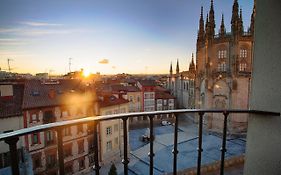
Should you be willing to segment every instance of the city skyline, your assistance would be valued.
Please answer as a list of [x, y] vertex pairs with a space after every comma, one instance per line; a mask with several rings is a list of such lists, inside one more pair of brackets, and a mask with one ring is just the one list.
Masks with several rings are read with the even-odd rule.
[[[210, 0], [192, 1], [194, 2], [186, 1], [135, 1], [133, 2], [124, 0], [119, 3], [112, 1], [55, 1], [40, 2], [31, 0], [27, 1], [1, 1], [0, 12], [1, 17], [0, 22], [0, 66], [3, 70], [8, 69], [7, 64], [7, 58], [13, 59], [11, 66], [14, 72], [26, 73], [51, 72], [54, 74], [63, 74], [69, 72], [69, 58], [72, 58], [71, 71], [78, 70], [82, 68], [92, 73], [99, 72], [103, 74], [128, 73], [138, 74], [139, 73], [168, 73], [170, 62], [175, 66], [176, 59], [179, 59], [181, 70], [187, 70], [191, 57], [191, 53], [196, 51], [196, 42], [199, 18], [200, 14], [200, 7], [204, 6], [204, 19], [210, 7]], [[223, 12], [227, 31], [230, 32], [230, 23], [233, 0], [221, 1], [214, 1], [216, 28], [216, 33], [220, 25], [221, 15]], [[239, 4], [243, 11], [244, 31], [248, 28], [253, 6], [253, 1], [239, 1]]]

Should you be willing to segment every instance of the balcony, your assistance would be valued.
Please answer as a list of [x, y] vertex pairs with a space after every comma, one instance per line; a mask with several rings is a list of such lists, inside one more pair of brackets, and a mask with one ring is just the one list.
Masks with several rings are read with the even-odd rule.
[[[203, 122], [205, 114], [214, 113], [218, 113], [222, 114], [223, 123], [223, 127], [221, 143], [219, 167], [219, 171], [221, 175], [224, 175], [225, 162], [227, 150], [226, 140], [227, 138], [227, 128], [228, 124], [227, 120], [230, 114], [242, 114], [246, 113], [254, 117], [256, 116], [261, 117], [280, 116], [280, 113], [251, 110], [215, 110], [181, 109], [177, 110], [145, 112], [120, 114], [103, 116], [89, 117], [80, 119], [51, 123], [19, 130], [8, 133], [0, 134], [0, 140], [9, 144], [10, 153], [13, 158], [11, 161], [12, 171], [13, 175], [18, 175], [19, 171], [18, 160], [14, 158], [19, 156], [18, 155], [16, 144], [19, 138], [28, 134], [49, 130], [53, 130], [57, 132], [58, 160], [59, 174], [65, 174], [67, 169], [64, 162], [64, 155], [62, 129], [65, 127], [82, 124], [93, 124], [93, 140], [94, 148], [98, 148], [98, 149], [94, 149], [94, 170], [96, 175], [100, 174], [99, 148], [97, 127], [100, 122], [121, 119], [123, 122], [124, 126], [128, 125], [129, 118], [133, 117], [144, 116], [148, 117], [149, 121], [149, 134], [150, 138], [155, 137], [153, 121], [157, 115], [170, 114], [174, 115], [174, 124], [173, 143], [174, 141], [172, 152], [173, 156], [172, 165], [172, 174], [180, 174], [178, 170], [178, 156], [179, 152], [178, 145], [178, 140], [179, 118], [184, 117], [179, 114], [191, 114], [196, 115], [198, 122], [198, 136], [197, 159], [196, 167], [190, 170], [190, 173], [194, 173], [201, 174], [205, 173], [207, 168], [202, 165], [203, 139], [202, 141], [203, 133]], [[128, 135], [129, 134], [124, 134], [123, 141], [123, 150], [122, 161], [125, 175], [129, 173], [128, 139]], [[155, 170], [154, 163], [154, 139], [149, 139], [149, 150], [148, 154], [149, 158], [149, 174], [153, 174]], [[128, 127], [123, 127], [123, 132], [128, 133]], [[186, 162], [180, 162], [180, 164], [184, 164]]]

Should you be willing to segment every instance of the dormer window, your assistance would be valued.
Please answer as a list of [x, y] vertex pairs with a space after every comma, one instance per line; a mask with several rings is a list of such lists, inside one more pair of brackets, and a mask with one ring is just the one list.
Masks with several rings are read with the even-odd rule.
[[240, 58], [247, 58], [247, 50], [245, 49], [240, 49]]
[[225, 50], [219, 50], [218, 53], [218, 58], [220, 59], [228, 57], [225, 55], [227, 55], [227, 51]]

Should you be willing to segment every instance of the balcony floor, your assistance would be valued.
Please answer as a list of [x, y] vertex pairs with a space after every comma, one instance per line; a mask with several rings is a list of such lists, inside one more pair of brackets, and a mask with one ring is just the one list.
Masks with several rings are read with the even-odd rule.
[[[179, 171], [189, 168], [196, 167], [197, 159], [197, 142], [198, 144], [197, 131], [198, 129], [196, 125], [191, 122], [187, 121], [179, 121], [178, 142], [178, 148], [179, 152], [178, 157], [178, 164], [177, 166]], [[154, 150], [155, 154], [154, 161], [154, 174], [162, 174], [172, 172], [173, 158], [172, 150], [173, 148], [173, 126], [162, 126], [155, 124], [154, 132], [156, 136], [154, 143]], [[130, 130], [130, 153], [129, 174], [149, 174], [149, 157], [146, 155], [149, 151], [149, 144], [141, 141], [140, 138], [143, 135], [147, 133], [147, 129], [146, 128], [142, 129]], [[203, 144], [202, 165], [207, 164], [220, 160], [221, 151], [220, 150], [222, 140], [220, 137], [213, 135], [204, 132], [203, 137]], [[227, 144], [227, 148], [226, 159], [231, 157], [240, 155], [245, 153], [245, 146], [246, 142], [241, 139], [228, 139]], [[123, 167], [120, 162], [121, 158], [115, 162], [115, 163], [119, 172], [117, 173], [122, 174]], [[109, 169], [110, 165], [102, 168], [101, 171], [103, 173], [107, 173]], [[233, 174], [238, 174], [235, 170]], [[243, 173], [243, 168], [239, 168], [242, 169]]]

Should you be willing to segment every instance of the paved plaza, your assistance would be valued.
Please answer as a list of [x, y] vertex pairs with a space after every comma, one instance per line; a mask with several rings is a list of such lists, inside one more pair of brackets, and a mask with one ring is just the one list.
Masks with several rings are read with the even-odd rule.
[[[174, 126], [165, 126], [155, 125], [154, 132], [155, 133], [154, 148], [155, 155], [154, 160], [154, 174], [158, 175], [172, 172], [173, 168], [173, 156], [172, 152], [174, 139]], [[182, 122], [182, 120], [179, 125], [178, 136], [178, 158], [177, 169], [180, 171], [189, 168], [196, 167], [197, 161], [197, 153], [198, 139], [197, 130], [198, 130], [196, 125], [186, 121]], [[147, 128], [142, 129], [130, 130], [129, 137], [130, 135], [130, 153], [129, 174], [134, 175], [144, 175], [149, 174], [149, 156], [148, 158], [149, 146], [150, 146], [148, 142], [144, 142], [140, 139], [142, 135], [147, 134]], [[202, 164], [208, 164], [220, 160], [221, 153], [220, 149], [222, 140], [219, 136], [208, 134], [207, 132], [203, 132], [203, 143]], [[239, 138], [227, 138], [227, 147], [226, 158], [240, 155], [245, 153], [245, 146], [246, 144], [245, 139]], [[123, 174], [123, 165], [120, 163], [121, 157], [119, 162], [115, 162], [118, 170], [118, 174]], [[104, 167], [102, 171], [106, 174], [108, 168]]]

